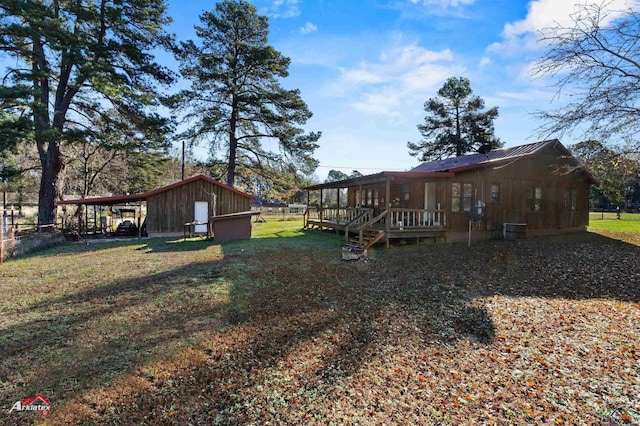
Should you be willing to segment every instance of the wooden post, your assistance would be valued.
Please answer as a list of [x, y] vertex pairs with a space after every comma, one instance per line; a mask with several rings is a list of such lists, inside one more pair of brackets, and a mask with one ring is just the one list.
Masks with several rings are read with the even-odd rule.
[[[0, 228], [0, 263], [3, 263], [5, 256], [9, 253], [15, 253], [15, 234], [13, 228], [9, 228], [2, 225]], [[5, 243], [9, 247], [8, 250], [5, 246]]]
[[78, 207], [77, 214], [77, 218], [78, 226], [77, 228], [78, 236], [80, 236], [82, 231], [82, 204], [79, 204]]
[[386, 247], [389, 248], [390, 244], [390, 240], [389, 236], [391, 225], [390, 220], [391, 222], [390, 207], [391, 209], [390, 190], [390, 181], [388, 178], [385, 185], [385, 199], [387, 206], [386, 210], [387, 214], [385, 220], [386, 243]]
[[141, 233], [142, 215], [142, 201], [140, 201], [139, 208], [138, 221], [137, 219], [138, 225], [138, 239], [140, 239], [142, 235]]
[[320, 229], [322, 229], [323, 225], [323, 210], [322, 212], [323, 206], [323, 191], [324, 190], [320, 189], [320, 200], [319, 211], [320, 225]]
[[308, 219], [310, 207], [310, 192], [308, 189], [307, 194], [307, 199], [306, 208], [303, 217], [303, 225], [304, 229], [307, 229], [308, 227]]
[[339, 234], [340, 213], [340, 188], [336, 188], [337, 194], [337, 207], [336, 228], [335, 230], [336, 234]]

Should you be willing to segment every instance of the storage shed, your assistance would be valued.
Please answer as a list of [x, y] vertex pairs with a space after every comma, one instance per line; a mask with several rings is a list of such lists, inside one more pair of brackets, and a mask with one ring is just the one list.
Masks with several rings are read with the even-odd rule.
[[208, 225], [210, 217], [250, 211], [250, 201], [256, 197], [231, 187], [205, 175], [198, 175], [145, 193], [125, 195], [59, 201], [57, 205], [109, 206], [133, 203], [139, 205], [142, 212], [142, 204], [146, 204], [146, 213], [145, 224], [147, 234], [152, 237], [171, 236], [182, 236], [185, 231], [185, 224], [192, 224], [191, 232], [202, 234], [208, 233]]

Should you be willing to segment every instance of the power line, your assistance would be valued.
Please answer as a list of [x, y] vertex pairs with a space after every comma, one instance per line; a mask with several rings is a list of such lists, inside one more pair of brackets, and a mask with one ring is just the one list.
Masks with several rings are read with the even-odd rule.
[[395, 168], [377, 167], [361, 167], [347, 166], [343, 166], [319, 165], [318, 168], [344, 169], [357, 170], [376, 170], [397, 171], [405, 171], [406, 169]]

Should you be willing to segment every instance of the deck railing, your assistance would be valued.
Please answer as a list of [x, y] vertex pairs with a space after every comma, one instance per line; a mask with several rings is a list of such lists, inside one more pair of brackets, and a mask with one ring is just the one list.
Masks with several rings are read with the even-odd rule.
[[364, 223], [369, 220], [369, 216], [373, 210], [369, 208], [324, 208], [319, 211], [319, 216], [322, 220], [342, 224], [351, 223], [349, 224], [360, 223]]
[[331, 227], [332, 223], [346, 227], [345, 234], [352, 232], [360, 233], [363, 229], [370, 228], [393, 230], [402, 230], [423, 229], [427, 228], [440, 229], [447, 228], [446, 210], [436, 209], [414, 209], [392, 208], [385, 210], [374, 217], [374, 211], [370, 208], [326, 208], [316, 210], [308, 208], [306, 220], [326, 222], [326, 226]]
[[392, 208], [394, 209], [390, 209], [390, 229], [407, 229], [433, 227], [434, 228], [442, 228], [446, 226], [446, 215], [444, 210], [407, 209]]

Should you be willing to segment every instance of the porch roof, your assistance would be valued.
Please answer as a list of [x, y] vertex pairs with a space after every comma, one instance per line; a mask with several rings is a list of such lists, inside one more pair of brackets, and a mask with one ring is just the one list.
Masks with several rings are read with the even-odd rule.
[[387, 182], [397, 179], [428, 178], [441, 178], [454, 176], [454, 173], [446, 172], [430, 172], [412, 171], [404, 172], [384, 171], [379, 173], [338, 181], [322, 183], [303, 188], [307, 191], [325, 189], [345, 188], [362, 185], [368, 185]]

